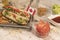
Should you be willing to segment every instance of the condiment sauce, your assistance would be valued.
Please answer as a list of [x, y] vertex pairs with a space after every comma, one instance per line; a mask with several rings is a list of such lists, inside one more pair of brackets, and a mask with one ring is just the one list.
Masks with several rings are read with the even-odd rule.
[[58, 23], [60, 23], [60, 16], [53, 18], [52, 20]]

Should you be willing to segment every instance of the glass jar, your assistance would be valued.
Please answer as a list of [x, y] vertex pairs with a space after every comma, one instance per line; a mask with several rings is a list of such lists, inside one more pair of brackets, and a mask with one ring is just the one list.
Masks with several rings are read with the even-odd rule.
[[40, 1], [37, 8], [37, 15], [41, 17], [47, 17], [51, 15], [52, 13], [51, 8], [45, 4], [44, 4]]

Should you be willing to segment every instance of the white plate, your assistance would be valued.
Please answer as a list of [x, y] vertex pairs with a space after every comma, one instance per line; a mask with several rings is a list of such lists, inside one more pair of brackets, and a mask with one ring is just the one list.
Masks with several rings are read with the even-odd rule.
[[54, 18], [60, 16], [60, 15], [52, 15], [47, 18], [46, 19], [47, 21], [58, 27], [60, 27], [60, 23], [58, 23], [52, 20]]

